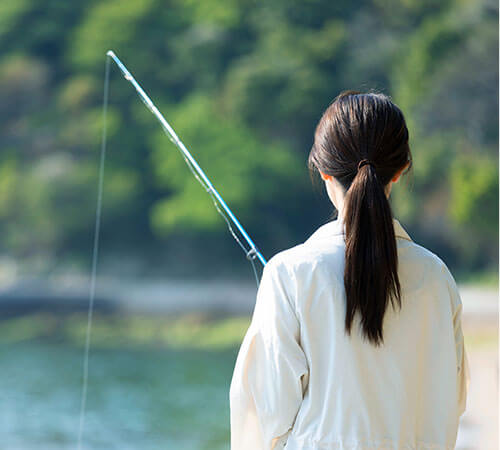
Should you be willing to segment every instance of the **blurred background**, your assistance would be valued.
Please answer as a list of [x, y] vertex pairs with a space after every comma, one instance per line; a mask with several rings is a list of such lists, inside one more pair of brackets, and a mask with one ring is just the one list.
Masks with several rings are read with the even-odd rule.
[[[458, 281], [464, 307], [463, 327], [472, 375], [466, 414], [461, 419], [457, 449], [497, 449], [498, 440], [498, 3], [491, 0], [414, 0], [336, 1], [160, 0], [58, 1], [20, 0], [0, 3], [0, 367], [0, 432], [4, 449], [59, 449], [76, 448], [97, 190], [105, 52], [112, 48], [158, 106], [266, 257], [304, 241], [314, 230], [332, 217], [332, 208], [322, 188], [314, 188], [305, 166], [316, 123], [333, 98], [343, 89], [373, 90], [389, 94], [406, 115], [414, 163], [412, 172], [393, 188], [391, 198], [394, 214], [415, 241], [442, 257]], [[84, 449], [229, 449], [229, 385], [239, 346], [249, 324], [257, 289], [251, 268], [208, 196], [192, 176], [179, 153], [115, 65], [111, 67], [108, 139], [95, 310], [90, 353]]]

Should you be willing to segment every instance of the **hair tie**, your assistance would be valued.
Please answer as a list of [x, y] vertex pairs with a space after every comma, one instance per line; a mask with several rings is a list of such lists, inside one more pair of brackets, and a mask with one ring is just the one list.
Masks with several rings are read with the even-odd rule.
[[367, 164], [372, 165], [374, 168], [375, 166], [375, 164], [371, 161], [368, 159], [361, 159], [363, 160], [359, 161], [357, 168], [358, 172], [360, 169], [360, 168]]

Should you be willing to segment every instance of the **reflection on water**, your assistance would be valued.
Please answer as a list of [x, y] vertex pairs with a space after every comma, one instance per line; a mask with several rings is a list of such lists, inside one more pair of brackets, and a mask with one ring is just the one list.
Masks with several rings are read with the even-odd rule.
[[[88, 399], [83, 449], [229, 449], [229, 384], [238, 348], [229, 350], [163, 349], [146, 347], [130, 349], [91, 348]], [[82, 348], [51, 340], [35, 340], [0, 346], [1, 381], [0, 427], [2, 431], [2, 449], [60, 449], [75, 448], [77, 440], [81, 385]]]

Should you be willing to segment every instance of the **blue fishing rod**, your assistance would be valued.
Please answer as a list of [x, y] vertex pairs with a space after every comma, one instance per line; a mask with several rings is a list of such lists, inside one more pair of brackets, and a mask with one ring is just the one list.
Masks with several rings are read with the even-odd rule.
[[[109, 92], [109, 83], [110, 63], [111, 59], [116, 63], [126, 79], [133, 85], [143, 102], [160, 122], [166, 134], [179, 150], [189, 168], [195, 177], [211, 197], [217, 211], [224, 219], [233, 237], [243, 250], [251, 263], [257, 284], [260, 285], [255, 265], [256, 258], [265, 266], [267, 262], [252, 240], [196, 161], [172, 128], [119, 58], [110, 49], [107, 53], [105, 69], [103, 109], [102, 113], [103, 125], [101, 143], [97, 200], [91, 275], [87, 327], [84, 351], [81, 400], [77, 449], [81, 450], [83, 441], [89, 368], [89, 357], [90, 341], [95, 295], [99, 241], [101, 219], [103, 188], [104, 170], [106, 150], [107, 130], [106, 121]], [[246, 242], [249, 248], [246, 247], [235, 232], [231, 224], [235, 225], [240, 234]]]
[[[253, 261], [256, 257], [264, 267], [267, 262], [250, 237], [201, 168], [167, 121], [125, 66], [115, 54], [113, 51], [109, 50], [106, 55], [115, 62], [123, 74], [125, 79], [129, 81], [134, 87], [142, 100], [146, 106], [154, 115], [158, 119], [167, 135], [180, 151], [186, 162], [193, 174], [211, 196], [218, 212], [222, 215], [226, 222], [232, 235], [246, 254], [247, 259]], [[231, 227], [231, 221], [235, 226], [245, 240], [249, 247], [248, 249], [244, 246]], [[219, 208], [219, 204], [222, 209]]]

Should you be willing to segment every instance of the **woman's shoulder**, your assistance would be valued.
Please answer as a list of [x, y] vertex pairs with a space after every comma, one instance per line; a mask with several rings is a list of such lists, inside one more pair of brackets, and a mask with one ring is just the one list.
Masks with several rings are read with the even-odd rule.
[[404, 259], [408, 262], [417, 264], [426, 268], [434, 273], [438, 276], [444, 276], [446, 278], [451, 275], [451, 274], [445, 262], [439, 255], [428, 248], [413, 241], [405, 247], [405, 251], [399, 253], [399, 257]]
[[322, 244], [315, 240], [314, 241], [306, 240], [306, 241], [285, 249], [278, 252], [270, 258], [266, 265], [275, 268], [280, 272], [286, 273], [290, 276], [296, 277], [299, 274], [305, 274], [310, 273], [318, 269], [322, 266], [327, 266], [331, 269], [337, 267], [341, 269], [344, 256], [344, 249], [340, 242], [336, 244], [334, 240], [331, 240]]
[[[318, 227], [303, 242], [282, 250], [273, 255], [266, 265], [273, 266], [279, 269], [293, 271], [304, 269], [313, 269], [324, 263], [331, 269], [332, 265], [342, 267], [345, 250], [345, 245], [342, 222], [337, 219], [328, 222]], [[450, 282], [454, 281], [450, 271], [441, 257], [430, 249], [414, 241], [396, 218], [394, 222], [396, 236], [398, 240], [398, 254], [401, 263], [407, 266], [411, 266], [415, 269], [420, 268], [423, 272], [432, 273], [436, 276], [443, 278]]]
[[309, 248], [302, 243], [293, 246], [282, 250], [273, 255], [267, 262], [266, 267], [285, 268], [291, 268], [299, 264], [305, 263], [309, 260], [311, 260], [311, 252]]

